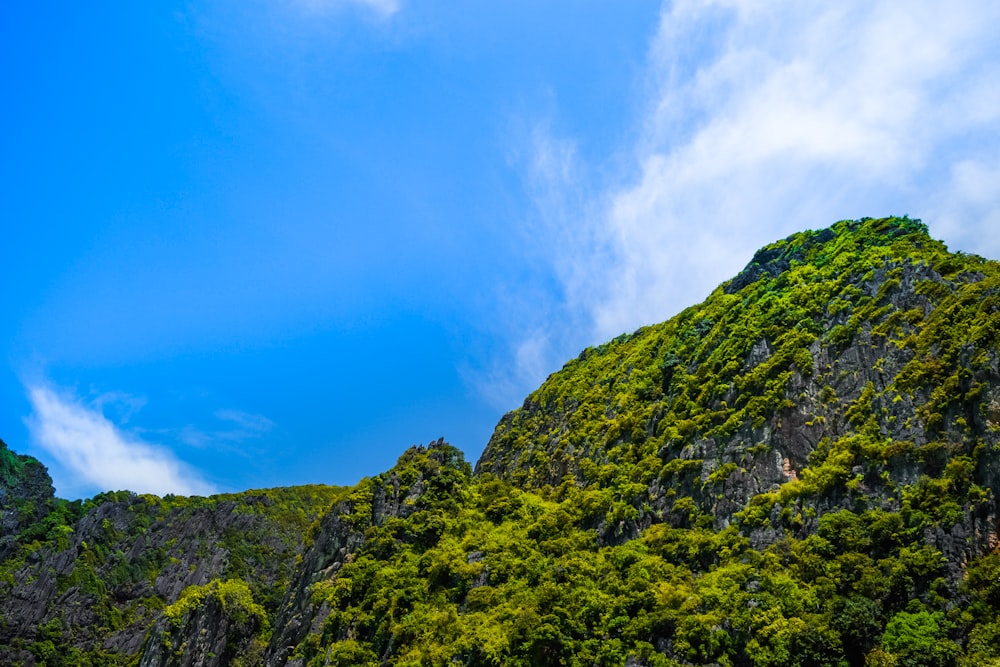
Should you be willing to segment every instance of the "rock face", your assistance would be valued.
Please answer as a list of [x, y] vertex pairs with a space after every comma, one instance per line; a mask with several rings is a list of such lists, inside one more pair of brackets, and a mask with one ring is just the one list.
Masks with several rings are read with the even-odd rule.
[[[302, 658], [292, 654], [309, 636], [319, 637], [331, 610], [329, 603], [314, 600], [313, 584], [334, 579], [345, 563], [349, 563], [365, 542], [370, 529], [384, 527], [387, 522], [405, 520], [416, 514], [432, 516], [432, 511], [452, 502], [451, 493], [459, 485], [469, 479], [471, 469], [458, 450], [439, 439], [426, 447], [420, 446], [408, 450], [393, 469], [377, 477], [362, 482], [352, 494], [324, 517], [309, 549], [303, 557], [295, 578], [287, 592], [277, 619], [276, 630], [266, 656], [266, 665], [304, 665]], [[431, 520], [419, 534], [409, 535], [408, 539], [427, 541], [438, 538], [442, 525]]]
[[[760, 548], [784, 536], [787, 527], [803, 536], [814, 532], [822, 512], [864, 505], [899, 510], [899, 486], [938, 476], [949, 461], [961, 460], [977, 489], [999, 489], [996, 416], [1000, 398], [998, 338], [1000, 331], [1000, 287], [995, 264], [946, 252], [917, 222], [904, 219], [847, 221], [818, 232], [797, 234], [759, 251], [743, 272], [670, 322], [646, 328], [584, 353], [553, 376], [499, 424], [476, 469], [535, 488], [559, 485], [567, 474], [584, 485], [609, 476], [649, 479], [631, 488], [633, 512], [600, 528], [609, 542], [631, 539], [653, 523], [691, 525], [693, 509], [720, 530], [742, 516], [753, 499], [755, 517], [766, 507], [770, 521], [750, 533], [753, 544]], [[960, 562], [996, 542], [997, 511], [993, 497], [972, 503], [958, 537], [941, 546]], [[673, 503], [678, 491], [696, 501], [696, 508]], [[781, 497], [769, 497], [789, 482]]]
[[[77, 509], [69, 524], [55, 524], [48, 538], [25, 543], [0, 571], [0, 665], [51, 661], [52, 647], [65, 646], [76, 661], [111, 662], [114, 656], [139, 655], [151, 627], [163, 615], [164, 607], [181, 599], [188, 589], [211, 585], [212, 582], [247, 579], [254, 603], [275, 608], [303, 550], [307, 526], [343, 492], [333, 487], [301, 487], [197, 498], [157, 498], [124, 492], [102, 494]], [[214, 623], [213, 609], [194, 615], [185, 627], [193, 628], [210, 621]], [[161, 664], [209, 664], [197, 658], [194, 663], [183, 660]]]
[[55, 499], [43, 465], [0, 447], [0, 664], [268, 665], [275, 666], [423, 664], [504, 665], [959, 665], [1000, 664], [1000, 263], [949, 252], [917, 220], [847, 220], [819, 232], [804, 232], [762, 248], [740, 274], [673, 319], [583, 351], [500, 421], [473, 473], [460, 452], [441, 440], [407, 450], [393, 469], [350, 488], [304, 487], [189, 499], [113, 493], [75, 504]]
[[214, 581], [207, 585], [191, 587], [171, 606], [155, 624], [143, 649], [140, 667], [167, 667], [171, 665], [182, 667], [214, 667], [236, 663], [260, 663], [264, 646], [259, 634], [267, 627], [268, 621], [264, 608], [254, 602], [250, 587], [241, 580]]
[[0, 439], [0, 561], [5, 560], [16, 548], [16, 542], [21, 533], [40, 523], [52, 508], [54, 497], [52, 481], [45, 467], [34, 458], [17, 454], [10, 450], [4, 442]]

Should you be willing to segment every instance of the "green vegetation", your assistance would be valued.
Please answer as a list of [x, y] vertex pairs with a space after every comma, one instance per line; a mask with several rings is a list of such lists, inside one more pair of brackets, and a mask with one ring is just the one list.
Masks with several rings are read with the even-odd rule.
[[254, 601], [249, 587], [246, 582], [238, 579], [231, 579], [226, 581], [214, 580], [203, 586], [190, 586], [183, 591], [177, 601], [165, 608], [163, 615], [171, 626], [178, 627], [193, 613], [211, 602], [216, 603], [229, 616], [238, 621], [246, 623], [252, 621], [261, 626], [266, 626], [268, 622], [265, 610]]
[[[950, 254], [917, 220], [896, 219], [845, 221], [819, 232], [804, 232], [762, 249], [739, 277], [717, 289], [704, 303], [688, 309], [664, 324], [648, 327], [583, 353], [548, 380], [499, 425], [480, 466], [501, 473], [521, 486], [556, 486], [567, 469], [582, 480], [627, 488], [630, 481], [654, 476], [689, 444], [702, 440], [718, 444], [744, 439], [743, 449], [753, 445], [752, 436], [802, 399], [789, 393], [790, 385], [804, 376], [821, 388], [825, 401], [837, 407], [835, 384], [846, 384], [837, 374], [835, 354], [855, 342], [892, 352], [909, 362], [885, 388], [866, 387], [846, 416], [857, 426], [874, 404], [902, 396], [922, 402], [917, 411], [929, 428], [937, 428], [955, 402], [976, 398], [967, 376], [995, 361], [1000, 324], [1000, 275], [995, 264], [974, 256]], [[936, 276], [924, 279], [915, 295], [901, 295], [903, 277]], [[828, 350], [834, 364], [812, 358], [818, 344]], [[827, 411], [819, 404], [815, 416], [823, 420]], [[934, 395], [922, 396], [925, 387]]]
[[[85, 608], [88, 622], [70, 627], [54, 605], [41, 622], [19, 628], [0, 602], [0, 657], [28, 655], [43, 664], [126, 664], [138, 657], [106, 650], [108, 637], [139, 633], [178, 660], [205, 648], [196, 638], [218, 628], [220, 653], [197, 658], [232, 664], [282, 664], [289, 656], [310, 665], [605, 665], [1000, 666], [1000, 555], [996, 543], [1000, 471], [1000, 264], [947, 250], [915, 219], [841, 221], [829, 229], [796, 234], [759, 250], [744, 272], [674, 318], [580, 353], [501, 421], [474, 473], [459, 451], [442, 442], [407, 450], [394, 468], [348, 489], [305, 487], [196, 498], [104, 494], [79, 505], [24, 493], [13, 548], [0, 566], [0, 598], [38, 583], [52, 586], [62, 602]], [[0, 476], [6, 486], [24, 478], [29, 463], [0, 448]]]
[[160, 650], [172, 656], [172, 662], [180, 664], [202, 664], [217, 658], [222, 664], [246, 665], [259, 664], [271, 632], [266, 610], [254, 600], [250, 587], [245, 581], [238, 579], [216, 580], [202, 586], [190, 586], [183, 591], [176, 602], [166, 607], [163, 613], [163, 627], [150, 638], [146, 651]]
[[[822, 515], [816, 533], [803, 538], [785, 537], [762, 549], [755, 549], [735, 525], [723, 530], [652, 525], [638, 539], [602, 546], [593, 525], [608, 502], [601, 489], [564, 484], [545, 495], [518, 488], [491, 475], [471, 477], [459, 466], [449, 469], [432, 463], [432, 451], [409, 450], [394, 470], [366, 484], [368, 494], [401, 478], [428, 480], [448, 493], [418, 500], [419, 511], [376, 525], [369, 514], [358, 526], [367, 539], [335, 577], [318, 581], [311, 588], [312, 605], [329, 610], [319, 632], [308, 636], [296, 649], [307, 664], [486, 665], [623, 665], [630, 656], [646, 665], [716, 664], [729, 665], [863, 665], [882, 660], [899, 665], [985, 664], [1000, 659], [997, 637], [999, 553], [974, 561], [959, 593], [948, 586], [946, 558], [923, 540], [924, 521], [914, 522], [901, 512], [840, 510]], [[960, 599], [977, 600], [970, 608], [956, 603]]]
[[[345, 495], [346, 489], [316, 485], [251, 491], [207, 497], [143, 496], [124, 491], [101, 494], [80, 504], [51, 498], [46, 516], [20, 533], [14, 553], [0, 564], [0, 600], [27, 586], [52, 584], [62, 603], [48, 609], [45, 622], [60, 629], [54, 636], [28, 642], [14, 634], [6, 643], [4, 633], [13, 625], [0, 602], [0, 663], [15, 663], [10, 651], [25, 651], [45, 665], [133, 665], [139, 656], [105, 649], [105, 639], [114, 633], [135, 634], [141, 639], [161, 614], [176, 619], [180, 613], [208, 600], [219, 600], [227, 614], [242, 607], [255, 620], [248, 625], [262, 632], [272, 624], [283, 595], [288, 586], [311, 525]], [[59, 622], [65, 604], [81, 608], [73, 625]], [[39, 570], [36, 563], [65, 563], [58, 569], [48, 566]], [[184, 590], [180, 598], [171, 600], [170, 591]]]

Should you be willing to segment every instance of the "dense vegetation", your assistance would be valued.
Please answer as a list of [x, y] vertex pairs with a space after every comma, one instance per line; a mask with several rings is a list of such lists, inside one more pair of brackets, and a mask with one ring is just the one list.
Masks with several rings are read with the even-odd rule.
[[[148, 631], [159, 617], [178, 623], [182, 612], [218, 597], [218, 591], [246, 590], [254, 612], [274, 613], [294, 570], [296, 557], [301, 554], [309, 527], [346, 492], [340, 487], [304, 486], [216, 495], [211, 498], [140, 495], [125, 491], [104, 493], [81, 503], [50, 499], [50, 510], [43, 519], [18, 533], [15, 550], [0, 565], [0, 664], [91, 665], [134, 665]], [[253, 627], [266, 633], [266, 618]], [[12, 454], [3, 446], [0, 456]]]
[[[392, 470], [347, 489], [308, 487], [189, 499], [107, 494], [78, 505], [50, 499], [45, 511], [17, 523], [16, 548], [0, 568], [0, 642], [0, 658], [38, 664], [555, 665], [1000, 665], [1000, 553], [997, 535], [1000, 468], [1000, 264], [948, 251], [918, 220], [845, 220], [824, 231], [804, 232], [761, 249], [742, 273], [675, 318], [582, 352], [502, 420], [474, 472], [458, 451], [441, 441], [406, 451]], [[23, 468], [0, 446], [4, 486], [15, 489]]]
[[[333, 578], [318, 580], [311, 588], [312, 603], [330, 611], [294, 654], [310, 665], [446, 665], [617, 665], [630, 664], [831, 665], [1000, 665], [1000, 552], [972, 562], [957, 589], [948, 585], [945, 560], [899, 512], [839, 510], [821, 517], [818, 533], [803, 539], [787, 537], [757, 551], [735, 525], [720, 531], [705, 527], [679, 529], [658, 523], [635, 540], [601, 546], [595, 530], [586, 528], [608, 506], [601, 490], [568, 483], [543, 494], [521, 490], [489, 475], [473, 480], [461, 462], [449, 467], [439, 465], [441, 447], [408, 451], [394, 470], [357, 488], [349, 517], [365, 530], [366, 542]], [[370, 485], [404, 484], [406, 480], [433, 480], [410, 516], [371, 523]], [[461, 461], [453, 449], [446, 456]]]

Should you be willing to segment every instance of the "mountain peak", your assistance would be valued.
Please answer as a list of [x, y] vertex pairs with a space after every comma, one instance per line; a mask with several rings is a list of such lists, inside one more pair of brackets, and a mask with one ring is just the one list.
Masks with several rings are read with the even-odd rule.
[[820, 230], [799, 232], [759, 249], [749, 263], [736, 277], [724, 284], [725, 293], [734, 293], [765, 276], [773, 278], [792, 267], [792, 262], [824, 264], [840, 253], [855, 253], [868, 248], [890, 246], [898, 240], [904, 239], [911, 244], [918, 245], [931, 240], [926, 226], [922, 222], [904, 216], [875, 219], [842, 220], [827, 228]]
[[[789, 481], [803, 481], [841, 447], [870, 503], [892, 494], [878, 476], [893, 457], [865, 458], [887, 440], [902, 442], [897, 471], [908, 481], [928, 470], [917, 451], [941, 442], [966, 442], [962, 449], [975, 449], [966, 429], [972, 428], [990, 443], [997, 439], [980, 418], [985, 393], [968, 406], [955, 391], [998, 385], [996, 344], [1000, 318], [983, 307], [1000, 299], [1000, 265], [975, 256], [949, 253], [943, 244], [930, 238], [922, 222], [903, 217], [838, 222], [826, 230], [801, 232], [762, 248], [736, 278], [667, 322], [643, 328], [579, 355], [528, 397], [522, 407], [503, 417], [476, 467], [528, 488], [554, 488], [568, 476], [580, 483], [621, 487], [625, 503], [654, 510], [620, 525], [605, 525], [610, 540], [635, 536], [659, 517], [680, 527], [705, 516], [719, 529], [746, 516], [743, 510], [762, 490], [784, 488]], [[822, 495], [830, 486], [825, 481], [794, 486], [805, 494]], [[663, 494], [670, 489], [697, 501], [680, 509]], [[761, 544], [783, 533], [770, 527], [757, 534]], [[807, 533], [815, 524], [805, 519], [801, 529]]]
[[[349, 488], [301, 487], [186, 499], [111, 493], [78, 505], [46, 500], [44, 517], [7, 535], [12, 554], [0, 558], [0, 662], [15, 664], [263, 665], [284, 666], [420, 664], [673, 666], [678, 665], [981, 665], [1000, 661], [1000, 504], [1000, 263], [949, 251], [919, 221], [902, 218], [865, 219], [796, 234], [760, 249], [740, 274], [673, 318], [583, 351], [501, 419], [473, 474], [460, 451], [441, 440], [405, 450], [391, 469]], [[43, 467], [0, 445], [0, 506], [8, 516], [34, 518], [30, 501], [11, 515], [5, 503], [33, 469], [40, 490], [52, 491]]]

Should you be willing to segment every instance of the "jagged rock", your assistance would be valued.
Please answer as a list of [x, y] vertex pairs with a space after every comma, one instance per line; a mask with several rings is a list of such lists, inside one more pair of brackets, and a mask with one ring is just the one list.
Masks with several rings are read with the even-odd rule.
[[251, 590], [243, 580], [229, 580], [222, 582], [215, 580], [210, 585], [191, 587], [170, 607], [154, 626], [143, 650], [139, 667], [217, 667], [231, 664], [238, 659], [245, 664], [259, 664], [263, 656], [264, 645], [260, 634], [268, 625], [265, 609], [253, 601]]
[[37, 627], [59, 621], [64, 628], [60, 637], [83, 653], [95, 656], [136, 655], [165, 605], [175, 603], [185, 589], [235, 577], [246, 577], [263, 603], [275, 608], [283, 593], [305, 543], [305, 528], [341, 491], [332, 487], [304, 487], [223, 495], [210, 498], [159, 498], [122, 492], [101, 495], [80, 508], [72, 526], [56, 527], [59, 537], [22, 550], [22, 556], [9, 559], [4, 566], [10, 578], [0, 580], [0, 664], [14, 661], [12, 644], [17, 640], [38, 643]]
[[[582, 467], [587, 460], [601, 466], [613, 458], [642, 459], [654, 451], [664, 472], [676, 461], [701, 461], [701, 467], [677, 466], [654, 477], [645, 491], [629, 499], [641, 516], [599, 527], [608, 544], [630, 539], [655, 522], [684, 525], [688, 514], [673, 511], [673, 494], [690, 495], [718, 529], [731, 524], [752, 499], [793, 480], [814, 462], [819, 449], [865, 430], [915, 451], [936, 442], [959, 443], [967, 455], [982, 443], [975, 481], [981, 488], [996, 489], [998, 431], [983, 420], [997, 404], [992, 391], [1000, 385], [996, 331], [983, 331], [980, 342], [958, 343], [959, 352], [937, 376], [928, 377], [921, 365], [938, 363], [933, 340], [937, 328], [973, 286], [996, 302], [997, 270], [948, 273], [954, 262], [939, 246], [936, 262], [916, 261], [900, 243], [919, 248], [934, 246], [921, 224], [905, 219], [846, 221], [831, 229], [794, 235], [759, 251], [744, 270], [704, 302], [664, 324], [646, 328], [585, 353], [552, 376], [515, 411], [503, 416], [475, 469], [533, 488], [558, 485], [568, 473], [584, 484], [592, 483]], [[823, 267], [839, 263], [844, 267], [833, 299], [802, 307], [801, 316], [767, 335], [750, 337], [743, 348], [726, 340], [740, 334], [732, 325], [753, 330], [752, 312], [782, 320], [781, 313], [758, 306], [778, 290], [801, 294], [788, 302], [791, 308], [809, 297], [811, 271], [790, 285], [792, 267], [808, 265]], [[861, 495], [870, 506], [892, 504], [896, 486], [915, 483], [922, 475], [936, 475], [935, 464], [898, 456], [877, 466], [873, 460], [864, 461], [858, 492], [812, 500], [818, 512], [854, 507]], [[692, 378], [725, 388], [699, 407], [705, 425], [682, 423], [689, 432], [651, 449], [670, 420], [690, 419], [678, 393], [702, 391]], [[945, 382], [961, 377], [954, 396], [938, 419], [925, 418]], [[636, 369], [633, 358], [650, 350], [648, 384], [626, 387]], [[733, 409], [757, 399], [746, 395], [755, 388], [773, 392], [767, 407], [757, 411]], [[762, 547], [786, 533], [770, 527], [751, 531], [754, 546]], [[969, 537], [974, 552], [987, 548], [987, 536], [978, 532]], [[777, 390], [753, 384], [758, 369], [768, 369], [765, 377]], [[567, 400], [565, 385], [574, 385], [573, 395], [594, 395], [593, 400]], [[601, 385], [589, 386], [574, 377], [601, 376]], [[859, 260], [864, 249], [880, 259], [870, 265]], [[974, 387], [988, 388], [972, 399], [959, 400]], [[985, 523], [996, 522], [996, 506], [986, 510]], [[801, 535], [814, 528], [816, 523], [802, 520]], [[623, 421], [633, 423], [628, 433], [617, 426]], [[723, 345], [731, 345], [729, 355], [716, 354]], [[726, 419], [737, 419], [730, 428], [719, 427]], [[974, 309], [961, 314], [971, 323]]]
[[388, 519], [403, 519], [428, 506], [427, 492], [440, 484], [442, 479], [454, 471], [467, 478], [470, 471], [460, 452], [440, 439], [425, 446], [412, 447], [401, 456], [396, 466], [388, 472], [361, 483], [351, 498], [334, 507], [322, 520], [311, 545], [305, 554], [282, 603], [265, 661], [266, 665], [296, 665], [291, 652], [311, 634], [322, 634], [322, 626], [330, 611], [329, 606], [312, 600], [312, 585], [319, 581], [330, 580], [364, 543], [367, 529], [385, 524]]
[[[0, 664], [43, 664], [59, 653], [67, 664], [213, 665], [414, 664], [561, 664], [586, 654], [585, 664], [791, 664], [801, 651], [801, 664], [841, 665], [890, 660], [905, 642], [891, 634], [917, 624], [945, 661], [961, 654], [968, 665], [1000, 659], [1000, 596], [995, 581], [1000, 569], [1000, 264], [947, 251], [917, 220], [845, 220], [824, 231], [799, 233], [760, 250], [739, 275], [675, 318], [584, 351], [501, 419], [473, 474], [460, 453], [442, 440], [407, 450], [391, 470], [349, 489], [307, 488], [248, 492], [204, 499], [158, 498], [119, 492], [75, 504], [55, 499], [44, 465], [0, 448]], [[714, 613], [733, 595], [759, 616], [733, 620]], [[460, 648], [424, 652], [424, 641], [438, 631], [463, 638]], [[562, 588], [582, 581], [591, 599], [566, 603]], [[793, 591], [808, 588], [808, 606], [794, 597], [781, 609], [775, 589]], [[408, 577], [406, 591], [384, 593], [397, 574]], [[699, 602], [698, 585], [726, 584]], [[504, 607], [503, 590], [512, 590], [520, 607]], [[524, 555], [527, 562], [510, 561], [505, 549]]]
[[10, 450], [4, 441], [0, 440], [0, 561], [5, 560], [16, 548], [16, 542], [20, 533], [32, 526], [39, 524], [51, 510], [54, 497], [54, 491], [51, 478], [44, 466], [32, 457], [19, 455]]

